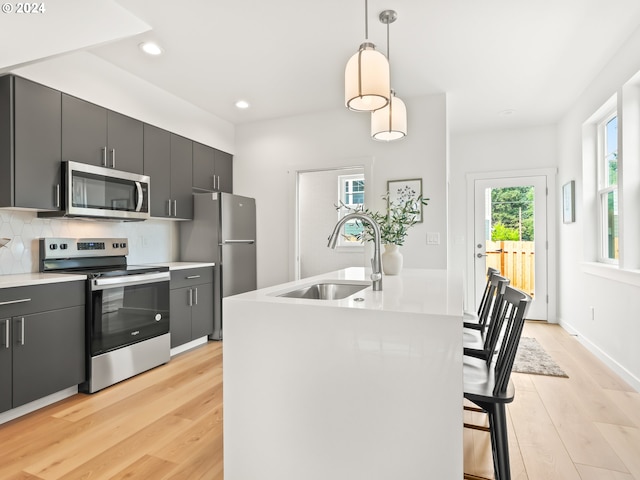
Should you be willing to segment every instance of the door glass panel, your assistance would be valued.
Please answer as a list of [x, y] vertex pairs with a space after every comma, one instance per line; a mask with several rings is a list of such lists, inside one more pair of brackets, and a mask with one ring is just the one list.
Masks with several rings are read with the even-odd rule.
[[510, 279], [511, 285], [533, 296], [535, 291], [535, 234], [534, 227], [535, 211], [534, 206], [535, 186], [530, 185], [499, 188], [485, 188], [485, 224], [486, 266], [497, 269], [504, 276]]

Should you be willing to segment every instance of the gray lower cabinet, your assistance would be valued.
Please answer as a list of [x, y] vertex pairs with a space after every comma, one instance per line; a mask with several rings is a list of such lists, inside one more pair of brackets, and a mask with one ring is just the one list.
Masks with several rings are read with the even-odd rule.
[[213, 267], [201, 267], [197, 268], [171, 271], [170, 310], [171, 323], [170, 327], [172, 348], [213, 333]]
[[193, 219], [192, 176], [192, 141], [157, 127], [144, 124], [144, 174], [150, 176], [150, 196], [151, 216], [159, 218]]
[[194, 142], [193, 147], [193, 188], [198, 191], [220, 191], [228, 193], [232, 193], [232, 155], [202, 144]]
[[0, 76], [0, 173], [0, 206], [9, 207], [32, 208], [46, 210], [56, 210], [60, 208], [61, 152], [61, 92], [52, 89], [13, 75]]
[[17, 407], [85, 381], [85, 282], [79, 281], [34, 286], [0, 289], [0, 379], [2, 386], [0, 390], [0, 412]]

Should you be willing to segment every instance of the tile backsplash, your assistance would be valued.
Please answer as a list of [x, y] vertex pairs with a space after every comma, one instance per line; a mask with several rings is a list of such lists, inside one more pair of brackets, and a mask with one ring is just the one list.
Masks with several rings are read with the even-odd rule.
[[174, 261], [178, 259], [178, 222], [158, 220], [149, 220], [141, 222], [118, 222], [87, 220], [47, 219], [37, 217], [37, 213], [33, 211], [9, 210], [0, 209], [0, 238], [11, 239], [4, 247], [0, 248], [0, 274], [12, 274], [37, 272], [39, 268], [38, 261], [38, 239], [45, 237], [67, 237], [71, 238], [108, 237], [123, 237], [129, 239], [129, 247], [128, 264], [135, 264]]

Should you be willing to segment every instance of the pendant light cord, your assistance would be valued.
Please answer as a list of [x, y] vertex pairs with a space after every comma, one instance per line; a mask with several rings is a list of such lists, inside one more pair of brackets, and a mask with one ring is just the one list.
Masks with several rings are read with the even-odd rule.
[[365, 40], [369, 41], [368, 40], [368, 0], [365, 0]]

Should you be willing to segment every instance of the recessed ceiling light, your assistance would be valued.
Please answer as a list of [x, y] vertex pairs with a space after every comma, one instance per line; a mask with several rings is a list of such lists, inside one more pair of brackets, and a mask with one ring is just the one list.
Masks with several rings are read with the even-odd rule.
[[163, 52], [162, 48], [159, 47], [156, 43], [152, 42], [143, 42], [138, 46], [142, 49], [141, 50], [150, 55], [157, 56], [157, 55], [161, 55]]
[[235, 104], [236, 107], [240, 109], [245, 109], [249, 108], [250, 104], [247, 101], [243, 100], [238, 100]]

